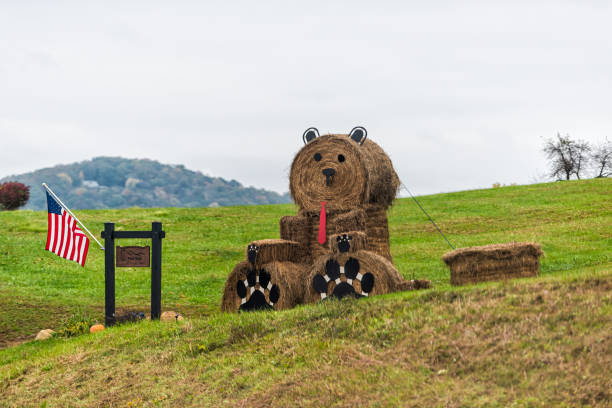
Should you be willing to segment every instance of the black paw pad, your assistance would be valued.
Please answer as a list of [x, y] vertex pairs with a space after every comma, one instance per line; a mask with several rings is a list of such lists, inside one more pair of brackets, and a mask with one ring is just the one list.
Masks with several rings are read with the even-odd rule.
[[335, 237], [338, 244], [338, 248], [341, 253], [349, 252], [350, 248], [350, 242], [352, 239], [352, 237], [347, 235], [348, 234], [344, 234], [340, 236]]
[[[359, 297], [369, 296], [374, 286], [374, 275], [370, 273], [361, 274], [359, 260], [350, 257], [342, 268], [337, 261], [332, 259], [327, 262], [325, 267], [326, 271], [324, 275], [317, 274], [313, 279], [312, 285], [316, 292], [320, 294], [321, 298], [324, 299], [330, 296], [332, 297], [341, 298], [348, 296]], [[330, 294], [329, 285], [331, 281], [335, 281], [335, 287]], [[357, 292], [354, 282], [359, 282], [361, 290]]]
[[313, 286], [316, 291], [321, 294], [321, 295], [326, 294], [327, 290], [328, 282], [323, 275], [317, 274], [313, 279]]
[[241, 300], [240, 311], [265, 310], [273, 310], [280, 297], [280, 291], [278, 286], [271, 283], [271, 275], [266, 271], [262, 269], [258, 271], [252, 269], [247, 272], [246, 279], [237, 281], [236, 293]]
[[257, 281], [258, 276], [256, 270], [250, 270], [249, 272], [248, 270], [246, 277], [247, 285], [250, 287], [254, 287]]
[[341, 299], [348, 296], [357, 298], [358, 297], [359, 297], [356, 292], [354, 287], [346, 282], [341, 282], [340, 284], [336, 285], [331, 296]]
[[264, 270], [262, 268], [259, 273], [259, 283], [261, 287], [266, 288], [267, 288], [270, 282], [271, 278], [270, 274]]
[[259, 250], [258, 246], [254, 244], [250, 244], [247, 249], [247, 257], [249, 262], [253, 264], [255, 263]]
[[353, 258], [349, 258], [346, 263], [344, 268], [344, 272], [347, 279], [351, 281], [356, 279], [360, 271], [360, 266], [359, 262], [355, 259]]
[[247, 287], [242, 280], [239, 280], [237, 283], [237, 293], [238, 295], [241, 299], [246, 298], [247, 294]]
[[280, 297], [280, 291], [278, 286], [276, 285], [272, 285], [269, 296], [270, 302], [273, 304], [277, 303]]
[[326, 262], [326, 276], [330, 279], [328, 280], [332, 280], [337, 281], [340, 277], [340, 267], [337, 261], [332, 259]]
[[369, 292], [371, 292], [373, 288], [374, 284], [374, 278], [373, 274], [369, 273], [365, 273], [361, 279], [362, 295], [367, 296]]

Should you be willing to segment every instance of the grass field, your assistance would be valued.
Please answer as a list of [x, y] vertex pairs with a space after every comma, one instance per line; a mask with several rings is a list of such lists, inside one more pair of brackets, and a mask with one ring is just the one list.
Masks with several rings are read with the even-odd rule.
[[[85, 269], [45, 251], [46, 213], [24, 211], [0, 213], [0, 348], [0, 406], [512, 406], [610, 406], [612, 399], [612, 178], [470, 191], [418, 198], [457, 247], [512, 241], [540, 241], [545, 253], [539, 278], [455, 288], [449, 286], [449, 271], [439, 259], [449, 248], [411, 200], [399, 199], [390, 212], [391, 253], [402, 275], [433, 280], [432, 290], [388, 295], [361, 301], [330, 302], [277, 313], [225, 314], [218, 312], [224, 280], [236, 263], [243, 259], [245, 247], [251, 239], [278, 238], [278, 218], [296, 211], [292, 205], [198, 209], [143, 209], [80, 211], [77, 215], [98, 235], [106, 221], [114, 221], [118, 230], [149, 229], [151, 221], [162, 221], [166, 232], [163, 257], [163, 309], [184, 312], [189, 324], [167, 326], [156, 322], [123, 325], [98, 334], [13, 345], [32, 338], [42, 328], [57, 328], [80, 316], [101, 320], [104, 301], [103, 253], [92, 245]], [[148, 310], [150, 283], [149, 269], [123, 268], [117, 271], [117, 308]], [[146, 243], [127, 239], [122, 245]]]

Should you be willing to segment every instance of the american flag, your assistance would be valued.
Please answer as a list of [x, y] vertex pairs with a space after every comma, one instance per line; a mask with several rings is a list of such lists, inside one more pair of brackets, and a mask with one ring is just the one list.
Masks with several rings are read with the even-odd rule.
[[74, 261], [84, 266], [88, 252], [89, 240], [87, 237], [77, 225], [73, 217], [62, 208], [55, 199], [46, 191], [47, 196], [48, 212], [48, 233], [47, 237], [46, 250], [50, 251], [63, 258]]

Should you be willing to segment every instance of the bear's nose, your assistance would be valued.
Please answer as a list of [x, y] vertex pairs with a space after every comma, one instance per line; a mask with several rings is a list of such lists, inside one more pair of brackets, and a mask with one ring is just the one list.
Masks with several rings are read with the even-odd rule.
[[335, 176], [336, 171], [332, 168], [327, 168], [322, 170], [323, 175], [327, 176], [326, 177], [326, 184], [328, 187], [331, 183], [331, 179], [334, 174]]

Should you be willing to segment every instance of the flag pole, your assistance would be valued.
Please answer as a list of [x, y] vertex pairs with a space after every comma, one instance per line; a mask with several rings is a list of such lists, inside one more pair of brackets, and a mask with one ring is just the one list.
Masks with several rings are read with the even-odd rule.
[[85, 226], [67, 207], [47, 185], [46, 183], [42, 183], [42, 185], [61, 206], [77, 221], [90, 236], [99, 246], [101, 250], [105, 249], [102, 245], [95, 237]]

